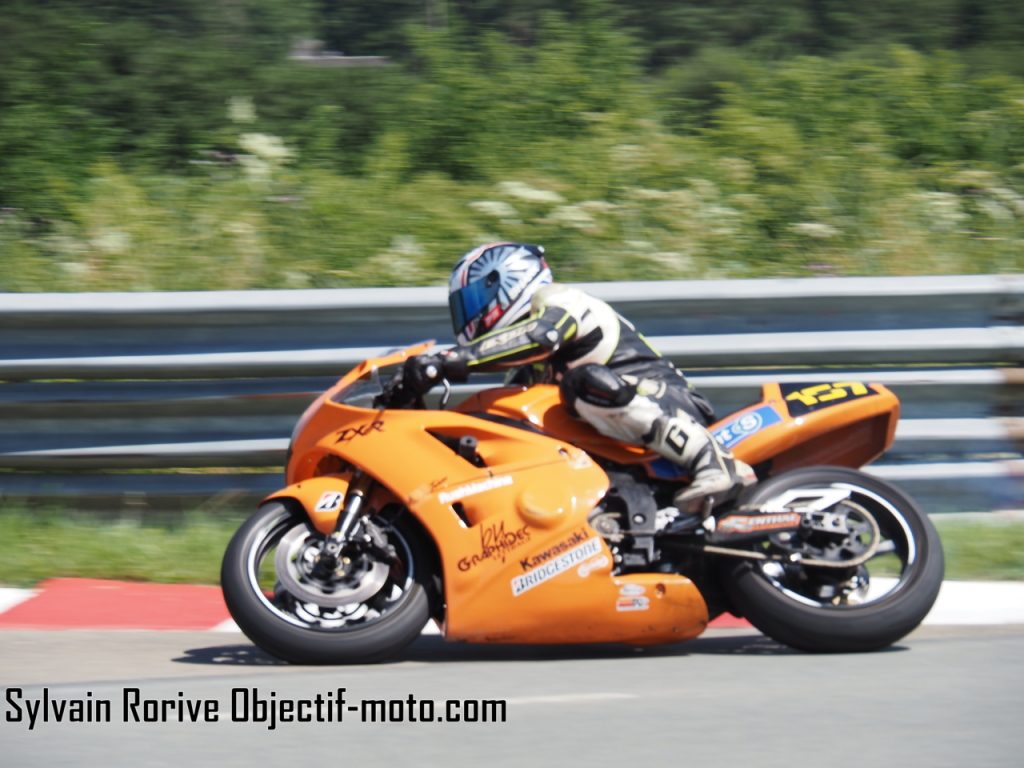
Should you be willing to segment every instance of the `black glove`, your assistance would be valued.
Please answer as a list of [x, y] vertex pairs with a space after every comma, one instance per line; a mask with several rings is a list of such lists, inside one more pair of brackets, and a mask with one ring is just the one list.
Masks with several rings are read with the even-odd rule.
[[403, 387], [409, 392], [416, 395], [422, 395], [429, 391], [443, 376], [443, 360], [439, 354], [425, 354], [413, 357], [406, 360], [403, 367], [402, 380]]
[[420, 355], [406, 360], [404, 365], [402, 378], [404, 387], [418, 395], [424, 394], [443, 379], [455, 381], [465, 381], [468, 375], [467, 364], [459, 350], [448, 350], [439, 353]]
[[401, 368], [384, 387], [382, 392], [374, 399], [374, 408], [403, 408], [412, 405], [423, 407], [422, 398], [433, 386], [445, 378], [451, 381], [465, 381], [468, 376], [467, 362], [463, 357], [460, 350], [448, 350], [442, 353], [421, 355], [407, 359]]

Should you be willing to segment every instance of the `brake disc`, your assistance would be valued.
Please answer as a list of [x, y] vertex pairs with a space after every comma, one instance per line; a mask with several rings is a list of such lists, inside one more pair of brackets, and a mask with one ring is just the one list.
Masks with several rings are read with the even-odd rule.
[[326, 578], [314, 575], [320, 550], [320, 542], [312, 536], [304, 523], [292, 528], [278, 543], [275, 559], [277, 575], [284, 589], [300, 602], [311, 603], [327, 608], [334, 608], [364, 602], [378, 593], [383, 587], [390, 571], [389, 564], [376, 560], [371, 560], [365, 555], [352, 559], [347, 557], [340, 560], [336, 569]]

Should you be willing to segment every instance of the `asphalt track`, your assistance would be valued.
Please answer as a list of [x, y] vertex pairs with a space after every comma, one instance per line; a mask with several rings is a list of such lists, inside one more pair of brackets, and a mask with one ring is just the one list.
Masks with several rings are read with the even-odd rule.
[[[0, 686], [23, 688], [24, 696], [84, 697], [113, 700], [113, 723], [40, 723], [31, 732], [25, 722], [6, 722], [12, 707], [0, 700], [0, 766], [27, 766], [374, 765], [405, 766], [732, 766], [960, 766], [1021, 766], [1024, 753], [1024, 625], [994, 627], [923, 627], [887, 652], [862, 655], [807, 655], [785, 649], [751, 630], [713, 630], [692, 643], [645, 651], [613, 647], [542, 648], [446, 644], [437, 636], [423, 636], [395, 663], [343, 668], [289, 667], [260, 654], [241, 635], [187, 632], [0, 632]], [[272, 731], [259, 722], [231, 723], [227, 715], [232, 688], [259, 688], [260, 696], [301, 699], [345, 688], [347, 699], [508, 699], [506, 723], [361, 723], [350, 718], [327, 724], [283, 723]], [[218, 723], [121, 723], [121, 697], [128, 686], [140, 688], [142, 698], [217, 699], [224, 714]]]

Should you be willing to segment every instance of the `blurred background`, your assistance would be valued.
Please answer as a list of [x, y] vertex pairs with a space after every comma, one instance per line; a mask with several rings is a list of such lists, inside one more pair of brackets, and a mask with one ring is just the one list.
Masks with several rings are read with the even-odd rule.
[[[449, 335], [443, 286], [456, 256], [482, 242], [503, 238], [544, 244], [559, 281], [693, 280], [817, 276], [982, 275], [968, 280], [799, 289], [787, 285], [676, 283], [651, 297], [609, 286], [607, 296], [673, 354], [724, 413], [756, 398], [758, 383], [788, 365], [817, 376], [888, 365], [907, 417], [888, 470], [939, 512], [1020, 509], [1024, 468], [1020, 319], [1024, 254], [1024, 3], [1016, 0], [373, 0], [0, 0], [0, 542], [0, 583], [28, 586], [52, 574], [212, 582], [226, 538], [262, 495], [278, 486], [289, 431], [307, 403], [369, 347]], [[956, 559], [947, 537], [953, 576], [1024, 578], [1024, 526], [972, 533], [970, 554]], [[240, 298], [37, 296], [38, 292], [187, 291], [431, 285], [419, 291], [301, 295], [288, 300], [255, 292]], [[710, 333], [737, 335], [694, 351], [688, 341]], [[992, 541], [1000, 543], [1002, 565], [993, 566]]]
[[483, 240], [505, 238], [544, 243], [562, 280], [594, 280], [866, 274], [928, 274], [1015, 271], [1024, 265], [1024, 5], [1016, 0], [776, 0], [482, 0], [3, 0], [0, 20], [0, 291], [291, 288], [440, 283], [457, 255]]

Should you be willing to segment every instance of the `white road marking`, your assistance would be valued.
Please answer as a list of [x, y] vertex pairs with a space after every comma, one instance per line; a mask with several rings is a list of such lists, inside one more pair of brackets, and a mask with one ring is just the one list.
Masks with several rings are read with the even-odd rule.
[[978, 582], [944, 581], [934, 608], [925, 620], [924, 624], [955, 625], [1018, 624], [1024, 624], [1024, 582]]
[[37, 594], [36, 590], [27, 589], [5, 588], [0, 588], [0, 613], [7, 611], [24, 602]]
[[[227, 619], [214, 627], [209, 631], [222, 633], [235, 632], [241, 632], [241, 630], [235, 622], [231, 619]], [[432, 620], [427, 623], [422, 632], [423, 635], [440, 635], [441, 633], [435, 622]], [[3, 608], [0, 608], [1, 613]]]
[[[927, 625], [975, 625], [1024, 624], [1024, 582], [971, 582], [946, 580], [943, 584], [935, 604], [923, 623]], [[893, 588], [897, 580], [889, 578], [873, 578], [870, 584], [867, 599], [877, 599]]]

